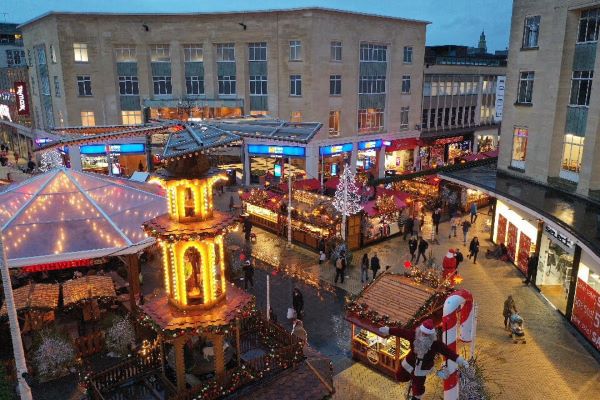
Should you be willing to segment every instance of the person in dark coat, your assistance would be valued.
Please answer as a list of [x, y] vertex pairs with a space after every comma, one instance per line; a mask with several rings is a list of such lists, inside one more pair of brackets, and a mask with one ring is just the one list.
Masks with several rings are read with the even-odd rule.
[[414, 219], [410, 216], [406, 219], [404, 227], [404, 232], [403, 239], [406, 240], [406, 238], [408, 235], [412, 236], [413, 232], [414, 223]]
[[536, 281], [535, 275], [537, 271], [538, 260], [538, 256], [534, 255], [530, 256], [527, 265], [527, 273], [526, 278], [523, 282], [527, 285], [531, 282], [535, 283], [535, 279]]
[[296, 318], [302, 320], [303, 318], [303, 309], [304, 303], [302, 294], [298, 288], [294, 288], [293, 291], [292, 305], [296, 313]]
[[346, 265], [346, 260], [345, 253], [341, 252], [335, 262], [336, 275], [335, 276], [334, 281], [337, 285], [338, 279], [339, 278], [341, 278], [341, 282], [343, 285], [344, 281], [344, 277]]
[[417, 238], [414, 236], [413, 236], [408, 240], [409, 251], [411, 255], [411, 263], [414, 259], [418, 244]]
[[418, 252], [416, 261], [417, 265], [421, 256], [422, 256], [424, 261], [426, 262], [427, 260], [425, 253], [428, 247], [428, 243], [424, 238], [420, 237], [418, 245]]
[[464, 257], [461, 251], [457, 248], [455, 251], [455, 252], [454, 256], [457, 262], [456, 267], [458, 271], [458, 267], [460, 264], [464, 259]]
[[371, 259], [370, 264], [371, 269], [373, 273], [373, 281], [376, 277], [377, 273], [380, 268], [380, 261], [377, 255], [377, 253], [375, 253]]
[[441, 210], [440, 208], [436, 208], [432, 215], [432, 221], [435, 228], [435, 232], [437, 236], [439, 233], [439, 226], [441, 219]]
[[243, 267], [244, 279], [244, 289], [248, 289], [248, 285], [249, 283], [253, 289], [254, 284], [253, 280], [254, 272], [254, 268], [250, 260], [246, 260], [244, 263]]
[[248, 241], [250, 240], [252, 227], [253, 226], [251, 221], [250, 220], [249, 216], [244, 219], [243, 228], [243, 230], [245, 234], [245, 240]]
[[470, 243], [469, 248], [470, 254], [469, 252], [468, 259], [473, 258], [473, 261], [476, 265], [476, 261], [477, 257], [480, 247], [479, 242], [477, 237], [474, 237]]

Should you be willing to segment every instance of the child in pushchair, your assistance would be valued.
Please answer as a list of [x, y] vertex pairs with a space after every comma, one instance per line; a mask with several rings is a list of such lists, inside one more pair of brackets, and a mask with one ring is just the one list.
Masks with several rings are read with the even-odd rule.
[[513, 312], [510, 317], [509, 325], [510, 329], [510, 336], [513, 340], [514, 343], [521, 342], [526, 343], [525, 337], [525, 333], [523, 327], [523, 319], [517, 312]]

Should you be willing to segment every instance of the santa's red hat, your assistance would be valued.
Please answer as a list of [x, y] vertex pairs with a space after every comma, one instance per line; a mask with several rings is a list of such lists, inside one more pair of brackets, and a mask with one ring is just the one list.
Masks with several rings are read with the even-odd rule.
[[448, 253], [444, 256], [448, 258], [453, 258], [455, 254], [455, 250], [453, 249], [449, 249]]
[[423, 322], [420, 326], [420, 330], [424, 333], [428, 335], [430, 335], [434, 333], [435, 331], [434, 327], [434, 323], [432, 319], [428, 319], [424, 321]]

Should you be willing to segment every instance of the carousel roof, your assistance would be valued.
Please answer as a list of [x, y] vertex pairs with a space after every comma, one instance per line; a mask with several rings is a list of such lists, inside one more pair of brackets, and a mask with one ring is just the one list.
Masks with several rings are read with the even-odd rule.
[[141, 228], [143, 222], [167, 212], [167, 204], [164, 198], [154, 186], [131, 182], [126, 180], [93, 174], [78, 172], [64, 168], [58, 168], [31, 178], [17, 185], [12, 185], [0, 192], [0, 226], [3, 234], [9, 267], [17, 267], [135, 253], [153, 242]]

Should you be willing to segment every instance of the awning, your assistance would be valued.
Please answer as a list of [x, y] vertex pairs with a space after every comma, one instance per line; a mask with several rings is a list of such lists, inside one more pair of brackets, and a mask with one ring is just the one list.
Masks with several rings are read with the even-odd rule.
[[83, 300], [98, 298], [112, 297], [116, 297], [116, 294], [113, 281], [111, 277], [106, 275], [90, 275], [79, 278], [70, 280], [63, 283], [63, 302], [65, 307]]
[[419, 146], [419, 138], [408, 138], [406, 139], [398, 139], [391, 141], [390, 145], [386, 146], [385, 151], [390, 152], [404, 150], [410, 150], [414, 148]]
[[[294, 181], [292, 185], [292, 188], [297, 190], [316, 191], [320, 189], [321, 185], [319, 180], [315, 178], [309, 178], [311, 179], [306, 179]], [[283, 182], [278, 185], [278, 187], [280, 190], [286, 193], [288, 192], [288, 187], [287, 182]]]
[[[410, 195], [404, 192], [395, 190], [378, 188], [377, 191], [377, 196], [392, 196], [394, 200], [397, 211], [407, 206], [406, 201], [410, 196]], [[363, 205], [363, 209], [366, 214], [370, 217], [374, 217], [380, 215], [380, 210], [377, 209], [376, 204], [376, 198], [375, 200], [369, 201]]]
[[[14, 300], [15, 307], [17, 311], [32, 309], [41, 310], [50, 310], [55, 309], [58, 305], [60, 284], [43, 284], [33, 283], [13, 290]], [[7, 313], [6, 301], [0, 310], [0, 316], [5, 316]]]

